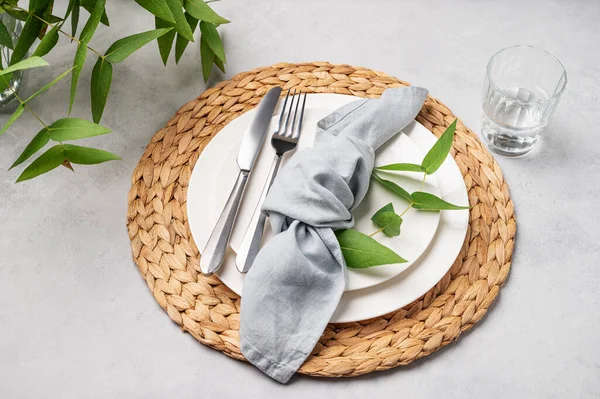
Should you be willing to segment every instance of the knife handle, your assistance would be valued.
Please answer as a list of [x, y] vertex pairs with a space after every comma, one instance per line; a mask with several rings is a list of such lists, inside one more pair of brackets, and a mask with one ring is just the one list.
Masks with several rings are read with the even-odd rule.
[[247, 273], [252, 265], [260, 249], [265, 224], [267, 216], [261, 209], [262, 205], [278, 171], [282, 158], [280, 155], [276, 155], [271, 167], [269, 174], [262, 191], [261, 196], [243, 238], [236, 257], [236, 266], [241, 273]]
[[201, 255], [200, 266], [202, 273], [209, 275], [215, 272], [222, 264], [227, 251], [229, 241], [244, 189], [248, 179], [249, 171], [241, 170], [237, 178], [236, 182], [221, 214]]

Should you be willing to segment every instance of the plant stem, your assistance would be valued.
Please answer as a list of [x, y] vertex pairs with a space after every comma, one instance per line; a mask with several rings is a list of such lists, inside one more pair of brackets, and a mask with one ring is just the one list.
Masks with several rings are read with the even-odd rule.
[[1, 76], [3, 80], [6, 84], [8, 88], [12, 91], [15, 96], [15, 97], [24, 107], [26, 109], [47, 129], [48, 129], [48, 125], [27, 105], [27, 103], [20, 98], [17, 93], [6, 79], [5, 76]]
[[[60, 23], [58, 22], [54, 25], [40, 17], [32, 13], [27, 10], [17, 6], [15, 9], [19, 9], [19, 10], [27, 13], [33, 17], [39, 20], [43, 23], [52, 28], [54, 28], [54, 26]], [[82, 42], [76, 38], [59, 28], [58, 31], [73, 41], [77, 42], [78, 44], [82, 44]], [[103, 59], [106, 57], [88, 45], [86, 43], [86, 47], [97, 55]]]
[[424, 172], [422, 182], [421, 180], [421, 184], [419, 190], [419, 191], [423, 191], [422, 190], [424, 186], [427, 174], [428, 173]]
[[399, 215], [401, 217], [407, 213], [411, 208], [414, 203], [415, 202], [411, 202], [407, 208]]
[[377, 234], [383, 231], [385, 227], [381, 228], [369, 235], [369, 237], [372, 237]]

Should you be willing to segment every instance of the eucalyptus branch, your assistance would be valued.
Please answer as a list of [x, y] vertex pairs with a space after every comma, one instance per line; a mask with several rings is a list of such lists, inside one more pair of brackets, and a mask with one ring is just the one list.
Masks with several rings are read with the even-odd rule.
[[[35, 14], [26, 9], [16, 6], [15, 9], [25, 12], [45, 24], [49, 27], [53, 28], [61, 22], [58, 22], [54, 25]], [[58, 27], [58, 31], [64, 35], [79, 44], [81, 44], [81, 41], [59, 28]], [[87, 49], [93, 52], [101, 58], [103, 59], [106, 57], [100, 53], [93, 48], [86, 44]]]

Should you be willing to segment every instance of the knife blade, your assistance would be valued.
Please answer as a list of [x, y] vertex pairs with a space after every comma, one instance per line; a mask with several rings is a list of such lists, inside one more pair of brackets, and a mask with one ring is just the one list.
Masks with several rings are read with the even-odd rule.
[[260, 151], [281, 92], [281, 87], [274, 87], [266, 93], [259, 105], [256, 114], [250, 127], [243, 137], [237, 159], [237, 164], [240, 170], [237, 179], [224, 208], [201, 255], [200, 264], [201, 271], [207, 275], [214, 273], [222, 264], [224, 259], [235, 220], [247, 181], [257, 156]]

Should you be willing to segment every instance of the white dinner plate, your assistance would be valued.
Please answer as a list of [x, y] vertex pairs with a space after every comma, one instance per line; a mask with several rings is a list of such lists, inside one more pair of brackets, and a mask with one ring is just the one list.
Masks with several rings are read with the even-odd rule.
[[[411, 302], [431, 288], [447, 271], [460, 250], [468, 224], [468, 211], [419, 212], [412, 210], [405, 215], [401, 237], [389, 238], [379, 233], [376, 238], [410, 261], [406, 264], [382, 266], [359, 270], [349, 269], [349, 286], [331, 322], [343, 322], [374, 317], [390, 312]], [[229, 124], [207, 145], [196, 164], [189, 184], [187, 208], [190, 227], [198, 248], [203, 248], [237, 175], [235, 159], [241, 138], [256, 111], [250, 111]], [[435, 142], [435, 137], [421, 125], [414, 122], [379, 151], [376, 158], [377, 165], [395, 162], [420, 163], [423, 156]], [[250, 179], [231, 240], [231, 246], [235, 250], [238, 246], [257, 201], [272, 159], [273, 150], [267, 140]], [[425, 190], [454, 203], [467, 204], [468, 199], [461, 174], [452, 158], [450, 156], [434, 176], [428, 176]], [[299, 149], [312, 145], [317, 121], [357, 97], [329, 94], [317, 94], [308, 97], [303, 131]], [[355, 228], [367, 233], [377, 229], [369, 219], [373, 212], [389, 202], [394, 203], [396, 210], [401, 211], [406, 204], [374, 183], [367, 197], [354, 213], [357, 222]], [[236, 269], [234, 251], [230, 251], [218, 274], [222, 281], [234, 291], [241, 294], [244, 277]], [[409, 191], [418, 189], [421, 183], [413, 173], [390, 175], [390, 179], [398, 182]], [[265, 243], [271, 235], [270, 230], [265, 237]], [[279, 112], [279, 108], [275, 113], [274, 121]]]

